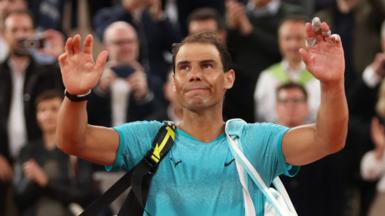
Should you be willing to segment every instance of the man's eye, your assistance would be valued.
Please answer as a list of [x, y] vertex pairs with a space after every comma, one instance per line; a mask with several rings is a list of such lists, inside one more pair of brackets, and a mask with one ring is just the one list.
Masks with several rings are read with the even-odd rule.
[[203, 64], [202, 67], [204, 69], [209, 69], [213, 68], [213, 65], [211, 64]]
[[179, 65], [179, 70], [188, 70], [191, 68], [187, 65], [181, 65], [180, 67]]

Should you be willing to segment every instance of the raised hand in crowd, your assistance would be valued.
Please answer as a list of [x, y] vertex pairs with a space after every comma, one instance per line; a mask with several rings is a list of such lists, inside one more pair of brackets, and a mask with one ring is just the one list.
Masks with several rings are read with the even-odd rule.
[[24, 175], [28, 180], [33, 182], [37, 184], [41, 187], [45, 187], [48, 183], [48, 177], [44, 171], [38, 164], [35, 160], [32, 159], [27, 161], [23, 164], [23, 169]]
[[92, 50], [93, 36], [89, 35], [85, 38], [83, 49], [81, 46], [81, 41], [80, 35], [76, 35], [76, 36], [68, 38], [65, 47], [65, 53], [59, 56], [59, 62], [62, 74], [63, 80], [64, 85], [69, 93], [76, 95], [80, 95], [85, 94], [95, 87], [96, 87], [103, 72], [106, 61], [108, 55], [108, 51], [102, 51], [97, 58], [95, 62], [92, 55]]
[[382, 79], [385, 75], [385, 53], [383, 52], [377, 54], [374, 60], [370, 65], [377, 76]]
[[13, 172], [12, 168], [6, 159], [1, 155], [0, 156], [0, 182], [8, 182], [12, 180], [13, 176]]
[[39, 51], [52, 56], [56, 58], [61, 54], [63, 53], [64, 49], [64, 36], [61, 32], [51, 29], [50, 29], [43, 32], [43, 36], [45, 40], [45, 45], [43, 49]]
[[240, 2], [233, 0], [227, 0], [226, 3], [226, 21], [228, 26], [233, 29], [237, 29], [243, 34], [245, 35], [250, 34], [253, 28], [246, 14], [245, 6]]
[[372, 140], [375, 145], [375, 156], [377, 160], [380, 160], [382, 157], [384, 152], [385, 146], [385, 130], [383, 125], [382, 125], [377, 117], [376, 117], [372, 119], [371, 124], [371, 132], [370, 130]]

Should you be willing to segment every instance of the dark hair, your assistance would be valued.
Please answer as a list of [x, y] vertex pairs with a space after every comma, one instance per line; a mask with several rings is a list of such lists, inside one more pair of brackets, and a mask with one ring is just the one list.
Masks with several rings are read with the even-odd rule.
[[196, 21], [201, 21], [214, 20], [216, 23], [219, 31], [220, 30], [225, 30], [225, 24], [223, 19], [218, 12], [218, 11], [212, 8], [206, 7], [202, 8], [199, 8], [195, 10], [188, 16], [187, 21], [187, 25], [189, 26], [191, 22]]
[[62, 100], [64, 97], [64, 96], [63, 92], [55, 89], [52, 89], [44, 91], [38, 95], [35, 101], [35, 106], [37, 107], [41, 102], [53, 99], [58, 99]]
[[304, 23], [309, 22], [309, 20], [306, 16], [299, 14], [291, 14], [284, 17], [284, 18], [280, 20], [278, 27], [278, 29], [280, 29], [284, 23], [289, 22], [300, 22]]
[[35, 22], [33, 14], [28, 10], [20, 9], [18, 10], [16, 10], [8, 12], [4, 17], [2, 21], [3, 27], [5, 30], [5, 23], [7, 19], [11, 16], [23, 15], [28, 16], [31, 20], [32, 24], [32, 28], [35, 28]]
[[290, 81], [285, 83], [284, 83], [280, 85], [276, 88], [276, 98], [278, 99], [279, 92], [283, 90], [296, 89], [300, 90], [303, 93], [305, 101], [307, 101], [308, 97], [307, 91], [306, 90], [303, 85], [300, 84], [295, 82]]
[[176, 55], [178, 54], [179, 50], [182, 46], [186, 44], [197, 43], [209, 44], [215, 46], [219, 53], [222, 62], [223, 68], [225, 72], [228, 71], [231, 67], [231, 57], [225, 44], [222, 43], [218, 38], [216, 33], [212, 32], [199, 32], [201, 33], [197, 33], [187, 36], [182, 42], [174, 44], [173, 43], [172, 52], [172, 64], [173, 70], [175, 73]]

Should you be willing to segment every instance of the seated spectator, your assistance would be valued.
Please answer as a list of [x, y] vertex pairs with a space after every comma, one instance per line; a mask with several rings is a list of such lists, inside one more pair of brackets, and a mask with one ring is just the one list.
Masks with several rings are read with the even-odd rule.
[[278, 35], [280, 50], [283, 57], [281, 62], [274, 64], [262, 72], [259, 78], [255, 89], [254, 98], [256, 106], [256, 110], [255, 111], [258, 121], [264, 121], [275, 122], [277, 118], [274, 108], [276, 102], [274, 89], [281, 84], [290, 81], [302, 84], [306, 89], [309, 94], [309, 114], [307, 122], [315, 120], [316, 115], [320, 101], [320, 83], [306, 69], [298, 49], [305, 47], [305, 38], [306, 34], [305, 29], [305, 19], [298, 16], [292, 16], [284, 19], [279, 27], [279, 37]]
[[15, 198], [21, 216], [70, 215], [75, 215], [75, 212], [71, 212], [70, 204], [75, 205], [75, 203], [83, 207], [89, 204], [95, 197], [97, 191], [92, 179], [92, 167], [90, 163], [65, 154], [56, 147], [56, 140], [55, 136], [56, 130], [58, 112], [63, 98], [63, 92], [49, 90], [42, 93], [36, 100], [36, 117], [43, 134], [42, 139], [29, 143], [23, 147], [17, 160], [15, 171]]

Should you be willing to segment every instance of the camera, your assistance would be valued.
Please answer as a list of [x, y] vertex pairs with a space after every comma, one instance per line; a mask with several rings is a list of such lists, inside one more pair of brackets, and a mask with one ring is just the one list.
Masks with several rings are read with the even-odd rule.
[[45, 39], [42, 37], [35, 37], [31, 38], [28, 38], [19, 40], [18, 42], [19, 48], [28, 50], [33, 49], [40, 49], [44, 48], [45, 44]]

